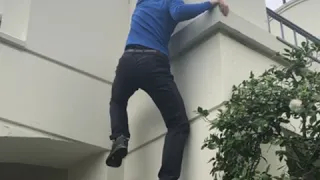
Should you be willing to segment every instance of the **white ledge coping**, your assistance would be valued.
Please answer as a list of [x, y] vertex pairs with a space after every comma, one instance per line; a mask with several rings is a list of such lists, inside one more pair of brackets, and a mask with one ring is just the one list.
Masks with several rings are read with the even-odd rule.
[[26, 45], [26, 42], [22, 40], [12, 36], [4, 32], [1, 32], [0, 30], [0, 42], [2, 42], [10, 45], [16, 48], [21, 49], [25, 49]]
[[206, 13], [201, 16], [179, 31], [173, 35], [169, 46], [170, 52], [173, 59], [177, 57], [200, 42], [206, 40], [207, 37], [209, 37], [218, 32], [220, 32], [229, 36], [248, 47], [257, 51], [273, 59], [275, 59], [276, 52], [282, 51], [285, 45], [278, 41], [276, 37], [265, 30], [239, 16], [231, 11], [228, 17], [224, 17], [219, 11], [213, 11], [215, 12]]

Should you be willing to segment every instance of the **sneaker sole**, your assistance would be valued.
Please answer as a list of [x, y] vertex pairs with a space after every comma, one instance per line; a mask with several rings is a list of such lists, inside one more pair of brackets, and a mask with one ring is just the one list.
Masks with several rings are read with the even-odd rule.
[[119, 148], [114, 151], [115, 152], [110, 153], [106, 161], [106, 164], [111, 167], [120, 167], [122, 163], [122, 159], [126, 156], [128, 152], [126, 147], [119, 147]]

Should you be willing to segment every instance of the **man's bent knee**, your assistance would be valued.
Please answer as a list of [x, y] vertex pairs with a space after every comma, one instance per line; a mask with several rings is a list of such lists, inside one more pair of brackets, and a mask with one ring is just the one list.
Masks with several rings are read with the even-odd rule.
[[185, 134], [189, 134], [190, 132], [190, 123], [188, 122], [184, 123], [181, 125], [181, 132]]
[[165, 118], [166, 124], [167, 127], [169, 131], [171, 130], [178, 131], [182, 133], [189, 134], [190, 130], [190, 124], [186, 115], [186, 114], [179, 113], [174, 116]]
[[187, 136], [189, 135], [190, 131], [190, 125], [188, 121], [181, 123], [168, 127], [168, 131], [171, 132], [169, 131], [173, 131], [177, 133], [183, 134]]

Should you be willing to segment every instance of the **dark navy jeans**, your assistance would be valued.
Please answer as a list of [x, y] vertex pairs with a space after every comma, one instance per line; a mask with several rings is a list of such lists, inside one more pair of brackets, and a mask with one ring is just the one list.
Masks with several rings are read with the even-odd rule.
[[165, 138], [162, 159], [162, 165], [158, 175], [160, 180], [177, 180], [180, 175], [184, 147], [189, 134], [190, 128], [183, 100], [177, 87], [170, 69], [170, 65], [169, 60], [166, 56], [159, 53], [151, 52], [125, 52], [119, 61], [116, 71], [116, 75], [113, 84], [110, 105], [110, 110], [112, 133], [109, 139], [114, 139], [122, 135], [130, 138], [128, 123], [127, 107], [128, 99], [133, 95], [136, 90], [141, 89], [145, 91], [153, 100], [156, 105], [159, 109], [165, 122], [168, 131]]

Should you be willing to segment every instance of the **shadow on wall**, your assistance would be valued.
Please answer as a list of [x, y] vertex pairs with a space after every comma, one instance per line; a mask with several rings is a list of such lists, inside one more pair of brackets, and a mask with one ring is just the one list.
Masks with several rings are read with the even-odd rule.
[[3, 180], [55, 180], [67, 180], [68, 178], [68, 171], [65, 169], [59, 169], [47, 167], [31, 165], [12, 163], [0, 163], [0, 179]]

